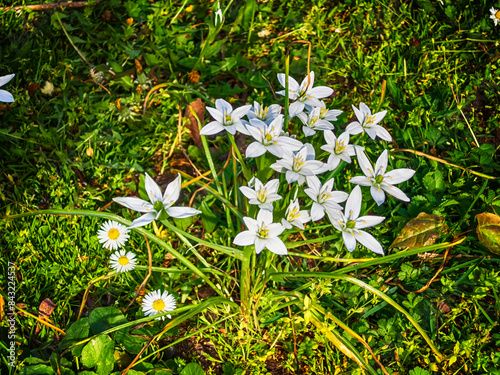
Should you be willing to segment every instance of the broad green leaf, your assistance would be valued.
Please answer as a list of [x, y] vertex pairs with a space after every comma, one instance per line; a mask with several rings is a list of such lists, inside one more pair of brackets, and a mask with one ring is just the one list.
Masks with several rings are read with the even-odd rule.
[[448, 225], [444, 222], [444, 217], [423, 212], [415, 218], [409, 221], [399, 234], [390, 247], [390, 249], [396, 247], [413, 249], [434, 244], [438, 238], [449, 231]]
[[219, 218], [214, 214], [211, 208], [208, 204], [206, 199], [204, 199], [201, 204], [200, 206], [202, 213], [201, 217], [205, 232], [211, 234], [217, 227], [218, 221], [219, 223]]
[[53, 375], [54, 371], [50, 366], [44, 365], [39, 364], [39, 365], [23, 367], [20, 373], [22, 375]]
[[[69, 328], [66, 332], [65, 336], [59, 345], [59, 350], [64, 350], [76, 344], [89, 336], [90, 324], [89, 326], [88, 318], [83, 318], [74, 322]], [[83, 344], [71, 349], [71, 353], [75, 356], [80, 356], [83, 348]]]
[[121, 311], [114, 307], [102, 307], [94, 309], [90, 314], [88, 318], [91, 330], [93, 334], [98, 334], [107, 330], [115, 326], [128, 322], [124, 315], [123, 315]]
[[478, 225], [476, 231], [480, 242], [485, 246], [492, 252], [496, 254], [500, 254], [500, 216], [490, 213], [484, 213], [476, 215]]
[[96, 366], [96, 372], [100, 375], [107, 375], [111, 373], [113, 369], [115, 359], [113, 354], [114, 344], [113, 340], [108, 335], [101, 335], [89, 341], [82, 351], [82, 364], [87, 367], [92, 367]]
[[180, 373], [180, 375], [203, 375], [205, 374], [202, 368], [199, 364], [195, 363], [189, 363]]
[[430, 373], [426, 370], [419, 367], [417, 367], [412, 370], [410, 370], [409, 375], [430, 375]]

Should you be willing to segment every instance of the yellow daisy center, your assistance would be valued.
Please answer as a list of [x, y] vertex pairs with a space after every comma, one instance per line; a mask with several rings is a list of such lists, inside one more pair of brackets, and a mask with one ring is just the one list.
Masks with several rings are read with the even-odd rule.
[[163, 311], [165, 307], [165, 302], [163, 300], [159, 299], [153, 302], [153, 309], [155, 309], [157, 311]]
[[118, 263], [122, 266], [126, 266], [125, 265], [129, 264], [130, 261], [129, 261], [128, 257], [124, 256], [122, 256], [118, 259]]
[[495, 18], [499, 19], [500, 21], [500, 10], [495, 13]]
[[109, 230], [108, 235], [109, 239], [114, 240], [115, 240], [119, 237], [120, 233], [116, 228], [111, 228], [113, 229]]

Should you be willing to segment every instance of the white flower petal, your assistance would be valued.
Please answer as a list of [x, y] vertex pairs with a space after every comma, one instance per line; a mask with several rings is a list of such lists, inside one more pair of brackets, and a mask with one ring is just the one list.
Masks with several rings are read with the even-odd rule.
[[266, 152], [266, 148], [261, 144], [258, 142], [254, 142], [249, 145], [248, 146], [246, 150], [246, 154], [245, 154], [247, 158], [253, 158], [258, 157], [262, 155]]
[[226, 114], [231, 114], [233, 111], [233, 109], [230, 103], [229, 103], [223, 99], [218, 99], [215, 101], [215, 105], [218, 110], [222, 113], [222, 115]]
[[359, 231], [359, 233], [355, 233], [354, 238], [364, 246], [370, 250], [377, 254], [383, 255], [384, 253], [383, 249], [381, 245], [372, 235], [367, 232], [363, 231]]
[[347, 200], [345, 208], [345, 212], [346, 216], [350, 216], [351, 219], [354, 220], [358, 217], [360, 212], [362, 200], [362, 194], [360, 186], [356, 186], [352, 191]]
[[354, 176], [356, 177], [352, 177], [349, 181], [351, 183], [360, 185], [365, 186], [372, 186], [372, 183], [370, 182], [370, 178], [365, 176]]
[[365, 228], [372, 227], [379, 224], [385, 220], [385, 217], [377, 216], [363, 216], [356, 219], [356, 229], [363, 229]]
[[0, 86], [2, 86], [9, 82], [15, 75], [16, 74], [7, 74], [9, 75], [1, 76], [0, 79]]
[[222, 125], [223, 121], [224, 123], [223, 113], [219, 110], [215, 108], [210, 107], [206, 107], [207, 110], [210, 114], [216, 121]]
[[380, 205], [384, 203], [386, 198], [385, 195], [384, 191], [381, 187], [373, 186], [370, 188], [370, 192], [372, 197], [377, 204], [378, 205]]
[[140, 212], [150, 212], [155, 210], [153, 210], [154, 206], [151, 203], [136, 197], [117, 197], [112, 200], [132, 210]]
[[240, 232], [235, 238], [234, 237], [233, 244], [240, 246], [248, 246], [254, 244], [256, 237], [256, 233], [253, 232], [249, 230], [245, 230], [247, 231]]
[[154, 180], [150, 177], [148, 173], [145, 173], [145, 190], [149, 198], [151, 203], [154, 205], [154, 203], [158, 201], [162, 201], [163, 199], [160, 187], [158, 186]]
[[254, 241], [255, 246], [256, 254], [260, 254], [261, 251], [266, 247], [268, 239], [264, 239], [257, 237], [255, 237], [255, 243]]
[[162, 198], [164, 204], [165, 206], [169, 207], [179, 199], [182, 184], [181, 180], [181, 176], [182, 175], [178, 174], [175, 180], [168, 184]]
[[364, 129], [359, 122], [352, 122], [346, 127], [345, 131], [352, 135], [355, 135], [363, 132], [364, 130]]
[[410, 202], [410, 199], [403, 191], [396, 187], [391, 185], [386, 187], [383, 184], [382, 188], [389, 194], [395, 198], [405, 202]]
[[313, 202], [313, 205], [312, 205], [310, 214], [312, 222], [313, 221], [317, 221], [321, 220], [324, 216], [325, 214], [324, 207], [321, 205], [315, 202]]
[[216, 121], [212, 121], [206, 125], [201, 129], [200, 134], [204, 136], [217, 134], [225, 130], [225, 127], [220, 123]]
[[274, 237], [276, 238], [268, 238], [267, 241], [266, 245], [267, 249], [274, 253], [278, 255], [287, 255], [287, 250], [286, 246], [283, 242], [283, 241], [278, 238]]
[[171, 207], [166, 209], [166, 213], [167, 212], [169, 216], [176, 218], [184, 218], [191, 217], [202, 213], [198, 210], [190, 207]]
[[342, 232], [342, 235], [344, 243], [348, 251], [352, 252], [356, 247], [356, 240], [352, 232]]
[[150, 223], [155, 220], [157, 216], [158, 216], [156, 212], [151, 212], [145, 214], [138, 218], [133, 221], [129, 228], [134, 228], [144, 226]]
[[416, 172], [415, 170], [403, 168], [402, 169], [398, 169], [392, 170], [384, 174], [384, 181], [392, 185], [398, 184], [402, 182], [406, 181], [413, 177], [413, 176]]
[[14, 97], [13, 96], [10, 92], [4, 90], [0, 90], [0, 102], [10, 103], [15, 101]]

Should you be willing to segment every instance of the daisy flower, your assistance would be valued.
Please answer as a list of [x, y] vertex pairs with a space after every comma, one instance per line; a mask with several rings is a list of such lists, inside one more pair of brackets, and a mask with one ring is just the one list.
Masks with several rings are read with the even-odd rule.
[[494, 21], [495, 26], [497, 26], [500, 21], [500, 10], [498, 10], [492, 7], [490, 10], [491, 16], [490, 14], [490, 18]]
[[124, 245], [127, 241], [129, 237], [128, 232], [128, 228], [122, 224], [109, 220], [101, 225], [100, 229], [98, 232], [98, 238], [100, 243], [103, 243], [103, 247], [112, 250], [116, 250]]
[[[12, 94], [4, 90], [0, 90], [0, 102], [4, 102], [9, 103], [14, 102], [14, 98]], [[0, 78], [0, 86], [2, 86], [9, 82], [15, 75], [16, 74], [8, 74], [10, 75], [2, 76]]]
[[[176, 304], [174, 297], [164, 290], [163, 294], [160, 290], [156, 290], [147, 294], [144, 298], [142, 304], [142, 309], [145, 316], [152, 316], [164, 313], [175, 310]], [[161, 317], [155, 320], [164, 320], [165, 316]], [[170, 320], [171, 316], [166, 315]]]
[[382, 139], [390, 142], [392, 138], [386, 129], [379, 125], [378, 124], [385, 116], [387, 112], [386, 110], [373, 114], [372, 114], [370, 109], [365, 103], [360, 103], [360, 107], [359, 109], [354, 106], [352, 106], [358, 121], [353, 122], [348, 125], [345, 130], [353, 135], [361, 133], [366, 131], [371, 139], [375, 139], [377, 136]]
[[111, 255], [110, 260], [110, 267], [120, 273], [122, 272], [126, 272], [130, 271], [134, 269], [136, 265], [136, 259], [135, 255], [131, 252], [126, 252], [126, 250], [121, 250]]

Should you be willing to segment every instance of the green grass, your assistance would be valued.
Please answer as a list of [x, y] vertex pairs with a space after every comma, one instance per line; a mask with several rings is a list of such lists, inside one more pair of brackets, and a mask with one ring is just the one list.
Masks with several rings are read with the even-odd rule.
[[[173, 178], [172, 168], [195, 174], [180, 151], [169, 157], [178, 133], [179, 111], [198, 98], [230, 100], [235, 106], [260, 101], [275, 103], [266, 78], [277, 92], [280, 88], [275, 75], [284, 71], [285, 51], [291, 50], [290, 75], [301, 81], [307, 70], [307, 45], [293, 42], [302, 39], [312, 43], [311, 66], [319, 83], [335, 88], [335, 95], [326, 105], [345, 111], [336, 124], [342, 130], [353, 118], [352, 104], [367, 103], [374, 111], [388, 110], [383, 123], [395, 140], [390, 144], [369, 149], [373, 158], [384, 149], [411, 149], [496, 178], [491, 180], [425, 157], [398, 150], [392, 154], [391, 167], [416, 169], [415, 177], [403, 185], [411, 204], [389, 199], [384, 206], [371, 208], [371, 213], [390, 217], [374, 233], [386, 250], [407, 222], [423, 212], [441, 215], [452, 232], [440, 242], [464, 235], [466, 240], [451, 250], [442, 271], [424, 292], [414, 294], [435, 276], [444, 259], [414, 256], [356, 271], [363, 282], [382, 290], [411, 313], [446, 357], [440, 364], [413, 325], [398, 312], [357, 285], [315, 278], [268, 281], [259, 302], [261, 310], [271, 309], [276, 302], [271, 291], [296, 289], [312, 281], [302, 292], [346, 323], [369, 344], [389, 373], [418, 373], [416, 366], [438, 374], [500, 374], [500, 341], [499, 256], [478, 242], [476, 214], [500, 211], [499, 161], [499, 29], [488, 16], [491, 3], [484, 1], [383, 1], [308, 2], [303, 0], [232, 3], [220, 2], [223, 10], [228, 6], [223, 27], [217, 32], [213, 26], [214, 3], [111, 0], [84, 8], [0, 12], [0, 75], [16, 73], [15, 79], [1, 88], [14, 94], [16, 103], [0, 106], [0, 217], [46, 208], [105, 210], [131, 218], [130, 213], [111, 203], [113, 197], [138, 194], [141, 174], [147, 171], [163, 186]], [[280, 309], [258, 323], [261, 330], [249, 331], [241, 316], [229, 316], [224, 307], [217, 305], [168, 332], [160, 342], [160, 348], [188, 335], [194, 335], [136, 370], [145, 372], [153, 366], [166, 369], [164, 373], [181, 373], [188, 363], [200, 363], [207, 374], [267, 373], [358, 374], [363, 372], [305, 319], [297, 307]], [[41, 302], [48, 297], [57, 305], [49, 319], [64, 332], [76, 320], [84, 292], [93, 280], [108, 273], [109, 254], [97, 241], [97, 231], [103, 220], [87, 217], [45, 215], [0, 222], [1, 296], [7, 301], [7, 262], [16, 262], [16, 301], [22, 309], [36, 315]], [[35, 332], [37, 321], [26, 315], [18, 316], [16, 336], [20, 365], [16, 373], [25, 373], [29, 360], [49, 364], [62, 337], [46, 326]], [[83, 315], [88, 316], [95, 308], [114, 306], [124, 311], [146, 273], [146, 269], [97, 282], [92, 288]], [[204, 261], [229, 276], [210, 276], [229, 297], [237, 298], [238, 262], [212, 249], [197, 247], [199, 257], [170, 231], [164, 239], [199, 267]], [[163, 287], [173, 292], [184, 307], [215, 295], [200, 278], [174, 273], [153, 272], [147, 291]], [[203, 199], [218, 221], [214, 230], [205, 237], [215, 243], [231, 245], [231, 232], [219, 203], [199, 192], [193, 203], [196, 208]], [[340, 267], [335, 263], [306, 261], [302, 258], [290, 257], [271, 267], [329, 273]], [[358, 258], [372, 257], [371, 253], [359, 247], [350, 255], [340, 241], [313, 245], [322, 255]], [[182, 118], [182, 146], [202, 173], [211, 170], [203, 154], [197, 151]], [[209, 142], [217, 169], [222, 169], [229, 146], [225, 136]], [[127, 246], [138, 254], [140, 264], [147, 265], [147, 248], [144, 238], [135, 232]], [[186, 268], [153, 244], [153, 266]], [[129, 320], [143, 318], [138, 302], [125, 314]], [[154, 92], [143, 115], [143, 107], [148, 90], [161, 83], [170, 84]], [[73, 355], [64, 355], [75, 374], [83, 368]], [[220, 177], [231, 190], [232, 162]], [[198, 186], [190, 185], [181, 199], [185, 206]], [[1, 346], [2, 372], [8, 373], [5, 346]], [[355, 340], [349, 341], [367, 359], [371, 354]], [[55, 86], [52, 96], [41, 92], [47, 80]], [[201, 75], [198, 83], [191, 82], [187, 75], [194, 69]], [[135, 357], [118, 345], [124, 363]], [[324, 236], [323, 228], [304, 233], [313, 238]], [[4, 319], [0, 328], [2, 338], [7, 336], [8, 324]], [[203, 230], [198, 220], [191, 228], [200, 237]], [[160, 326], [146, 327], [145, 336], [155, 334]], [[346, 175], [357, 175], [355, 165], [346, 167]], [[353, 190], [347, 181], [337, 189]], [[12, 5], [39, 3], [19, 0]], [[264, 253], [260, 264], [271, 261]], [[293, 251], [309, 252], [305, 247]]]

